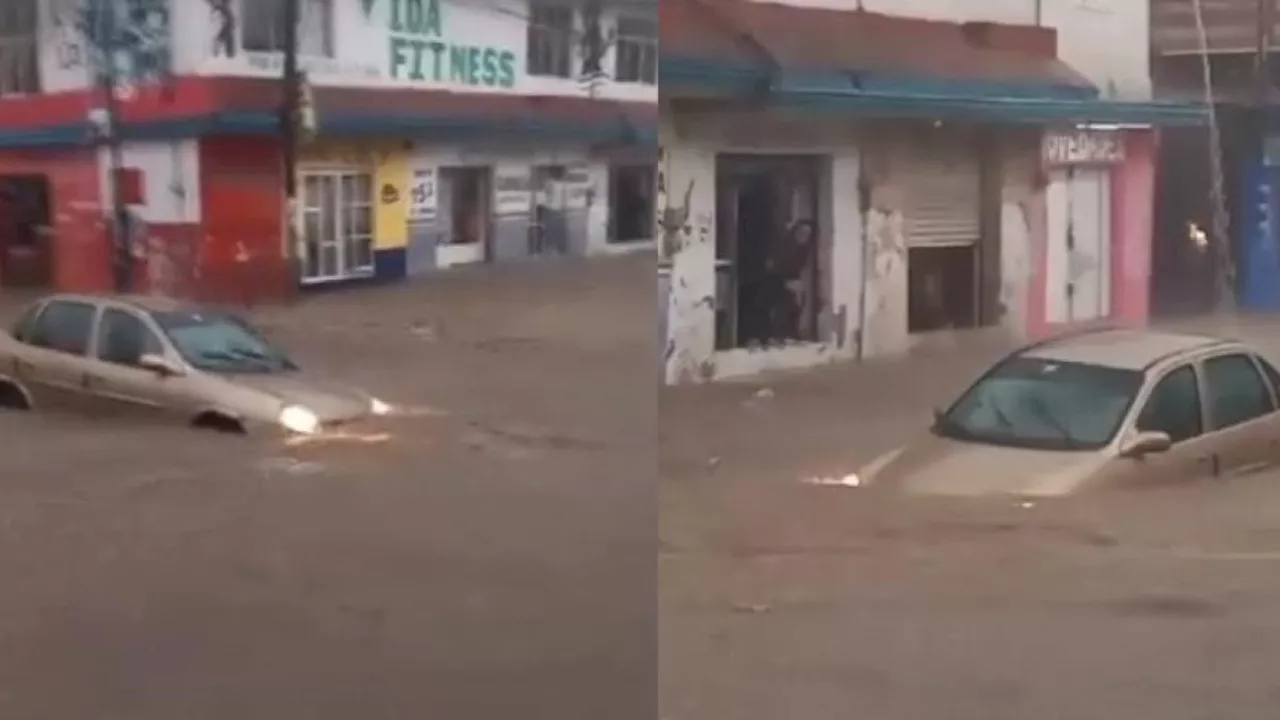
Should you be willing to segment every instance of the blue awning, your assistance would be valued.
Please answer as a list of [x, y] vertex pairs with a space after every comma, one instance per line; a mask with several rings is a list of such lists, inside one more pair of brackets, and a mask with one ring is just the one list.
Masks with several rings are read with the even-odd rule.
[[1204, 104], [1177, 102], [1130, 102], [1099, 99], [1096, 88], [1047, 82], [967, 80], [864, 71], [797, 71], [784, 68], [774, 72], [758, 67], [722, 64], [689, 58], [663, 57], [660, 66], [660, 83], [664, 96], [735, 97], [749, 96], [767, 99], [772, 105], [824, 112], [841, 112], [880, 118], [954, 118], [987, 122], [1030, 124], [1067, 123], [1104, 123], [1167, 126], [1206, 124], [1209, 112]]

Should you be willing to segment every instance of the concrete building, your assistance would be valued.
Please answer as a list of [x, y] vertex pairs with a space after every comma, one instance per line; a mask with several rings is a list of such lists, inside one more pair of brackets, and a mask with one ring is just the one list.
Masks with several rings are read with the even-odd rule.
[[536, 255], [616, 252], [652, 243], [657, 89], [657, 3], [578, 0], [566, 5], [530, 0], [301, 0], [300, 48], [317, 130], [301, 150], [298, 184], [296, 265], [288, 262], [281, 145], [277, 139], [283, 53], [282, 0], [6, 0], [0, 8], [0, 226], [0, 284], [35, 284], [82, 290], [110, 286], [105, 200], [113, 186], [106, 150], [93, 140], [105, 97], [96, 83], [104, 66], [115, 69], [125, 171], [118, 177], [136, 219], [148, 277], [205, 297], [274, 296], [303, 286], [404, 277], [469, 263], [506, 261]]
[[[1146, 49], [1147, 9], [1133, 0], [959, 2], [940, 0], [761, 3], [747, 0], [663, 0], [660, 129], [660, 302], [664, 371], [668, 382], [707, 380], [832, 361], [902, 353], [941, 334], [976, 330], [1029, 338], [1079, 323], [1146, 320], [1156, 127], [1204, 123], [1200, 106], [1152, 101]], [[795, 253], [796, 237], [812, 237], [813, 251]]]

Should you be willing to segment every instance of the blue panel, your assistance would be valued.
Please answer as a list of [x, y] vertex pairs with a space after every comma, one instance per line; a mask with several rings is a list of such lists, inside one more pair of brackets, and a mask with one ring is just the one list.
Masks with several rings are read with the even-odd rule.
[[407, 250], [403, 248], [379, 249], [375, 251], [375, 277], [381, 281], [392, 281], [404, 278], [407, 274]]
[[[448, 116], [342, 114], [321, 116], [320, 132], [356, 136], [396, 136], [410, 138], [428, 134], [437, 139], [472, 139], [509, 135], [525, 140], [546, 141], [570, 141], [583, 144], [595, 143], [645, 147], [656, 145], [656, 123], [630, 121], [621, 117], [603, 122], [546, 122], [533, 119], [501, 118], [496, 119]], [[121, 136], [130, 140], [163, 140], [213, 134], [268, 134], [278, 132], [277, 116], [269, 112], [220, 112], [206, 115], [152, 121], [127, 123], [121, 126]], [[0, 148], [19, 148], [87, 146], [93, 141], [89, 123], [71, 123], [47, 127], [14, 129], [0, 128]]]
[[766, 68], [718, 64], [706, 61], [663, 57], [660, 65], [660, 83], [665, 91], [684, 92], [697, 96], [766, 97], [774, 104], [820, 111], [852, 113], [874, 117], [935, 119], [942, 117], [981, 121], [1036, 124], [1080, 122], [1163, 125], [1204, 125], [1207, 121], [1207, 111], [1202, 104], [1158, 102], [1121, 102], [1098, 100], [1096, 89], [1055, 83], [974, 81], [899, 75], [854, 70], [818, 72], [783, 69], [776, 72]]
[[1264, 167], [1261, 157], [1253, 157], [1242, 170], [1240, 218], [1241, 224], [1237, 259], [1239, 283], [1238, 294], [1241, 307], [1254, 310], [1280, 311], [1280, 236], [1277, 232], [1277, 212], [1276, 191], [1280, 184], [1280, 170]]

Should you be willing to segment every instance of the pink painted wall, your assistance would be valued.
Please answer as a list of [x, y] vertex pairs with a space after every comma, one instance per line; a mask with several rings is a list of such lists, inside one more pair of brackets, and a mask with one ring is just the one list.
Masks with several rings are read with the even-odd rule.
[[1114, 172], [1112, 184], [1112, 284], [1113, 320], [1126, 325], [1144, 326], [1148, 323], [1155, 182], [1156, 134], [1154, 130], [1130, 130], [1125, 133], [1126, 160]]

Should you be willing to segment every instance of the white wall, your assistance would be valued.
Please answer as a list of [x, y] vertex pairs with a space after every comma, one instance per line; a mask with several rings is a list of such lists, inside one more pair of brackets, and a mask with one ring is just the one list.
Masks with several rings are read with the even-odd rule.
[[[122, 150], [124, 167], [141, 169], [144, 182], [144, 205], [131, 207], [146, 222], [159, 224], [182, 223], [199, 223], [201, 216], [198, 153], [198, 143], [195, 139], [167, 142], [135, 142], [125, 144]], [[108, 174], [110, 165], [108, 153], [105, 149], [99, 152], [100, 187], [109, 192]], [[103, 207], [110, 207], [104, 198]]]
[[1149, 2], [1145, 0], [779, 0], [791, 5], [853, 10], [860, 8], [886, 14], [956, 22], [985, 21], [1012, 24], [1040, 24], [1058, 29], [1059, 57], [1095, 82], [1105, 95], [1128, 99], [1148, 99], [1151, 94], [1149, 51]]
[[[438, 0], [441, 33], [439, 37], [420, 37], [391, 30], [391, 0], [373, 0], [371, 12], [365, 15], [364, 0], [335, 0], [335, 58], [304, 58], [303, 64], [316, 84], [406, 86], [456, 91], [588, 96], [589, 90], [575, 79], [533, 77], [526, 74], [528, 4], [523, 0], [486, 0], [482, 2]], [[279, 75], [281, 58], [276, 54], [238, 52], [231, 58], [215, 51], [216, 18], [205, 0], [170, 0], [178, 4], [175, 42], [181, 54], [181, 67], [200, 74], [235, 75], [271, 77]], [[434, 76], [434, 53], [427, 49], [422, 55], [424, 78], [411, 78], [414, 50], [411, 44], [399, 44], [402, 65], [393, 62], [395, 39], [438, 41], [464, 54], [470, 53], [474, 60], [497, 59], [508, 53], [513, 72], [510, 85], [495, 77], [488, 83], [482, 72], [451, 77], [452, 50], [443, 50], [440, 79]], [[657, 87], [608, 81], [601, 85], [596, 96], [604, 98], [657, 102]], [[602, 19], [606, 34], [616, 23], [616, 12], [607, 8]], [[607, 71], [614, 67], [613, 52], [602, 61]], [[575, 57], [574, 69], [581, 65]]]
[[[484, 73], [449, 75], [451, 51], [444, 51], [443, 76], [437, 81], [431, 74], [433, 53], [429, 50], [422, 57], [427, 64], [425, 80], [411, 79], [407, 64], [393, 69], [392, 37], [414, 39], [412, 35], [390, 31], [391, 0], [372, 0], [371, 13], [365, 15], [364, 0], [332, 0], [335, 8], [334, 26], [334, 58], [303, 58], [302, 64], [317, 85], [404, 86], [456, 91], [578, 96], [590, 96], [591, 89], [576, 79], [534, 77], [526, 74], [528, 0], [438, 0], [441, 34], [437, 40], [482, 62], [510, 53], [513, 72], [512, 83], [485, 82]], [[132, 4], [154, 9], [150, 31], [143, 36], [150, 52], [160, 45], [171, 61], [166, 63], [174, 74], [231, 75], [257, 77], [279, 77], [282, 60], [280, 53], [245, 53], [239, 46], [239, 30], [233, 58], [218, 49], [218, 16], [208, 0], [117, 0], [123, 12]], [[90, 79], [89, 66], [100, 61], [74, 25], [85, 0], [41, 0], [41, 70], [43, 85], [49, 92], [87, 87]], [[596, 89], [596, 97], [643, 102], [657, 102], [657, 86], [604, 80]], [[615, 28], [618, 10], [605, 8], [601, 25], [606, 35]], [[612, 48], [603, 60], [605, 70], [611, 73], [616, 62]], [[130, 68], [131, 50], [119, 58], [118, 67]], [[412, 62], [413, 47], [404, 45], [401, 57]], [[580, 51], [575, 46], [574, 70], [581, 68]], [[234, 8], [253, 0], [232, 0]]]

